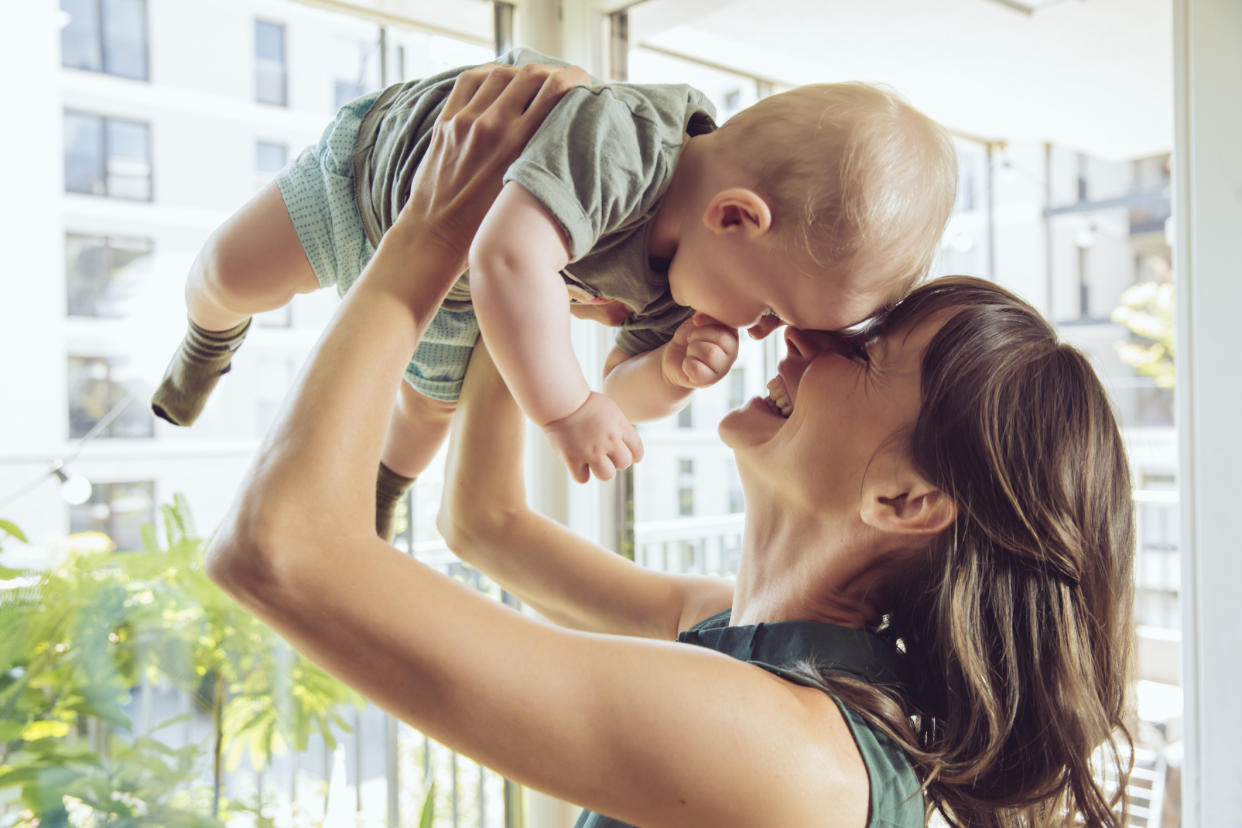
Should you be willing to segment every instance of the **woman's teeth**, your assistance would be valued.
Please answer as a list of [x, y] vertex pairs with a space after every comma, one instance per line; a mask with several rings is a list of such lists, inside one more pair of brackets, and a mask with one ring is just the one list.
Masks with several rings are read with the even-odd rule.
[[786, 418], [792, 414], [793, 404], [787, 393], [783, 382], [780, 377], [775, 377], [767, 383], [768, 396], [765, 400], [776, 414]]

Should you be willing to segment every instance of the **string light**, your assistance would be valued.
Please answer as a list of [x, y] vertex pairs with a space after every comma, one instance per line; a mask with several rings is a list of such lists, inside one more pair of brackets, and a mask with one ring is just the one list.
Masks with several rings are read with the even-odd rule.
[[92, 485], [86, 477], [78, 474], [69, 475], [64, 470], [63, 465], [58, 465], [52, 469], [52, 473], [60, 482], [61, 495], [65, 502], [72, 506], [80, 505], [88, 501], [92, 493]]
[[70, 505], [80, 505], [88, 501], [92, 492], [92, 485], [84, 475], [66, 473], [66, 465], [79, 455], [85, 445], [97, 436], [115, 420], [133, 400], [133, 395], [127, 394], [110, 409], [74, 446], [71, 451], [62, 458], [53, 460], [49, 469], [39, 474], [37, 478], [0, 500], [0, 507], [4, 507], [32, 491], [49, 478], [54, 478], [59, 481], [62, 498]]

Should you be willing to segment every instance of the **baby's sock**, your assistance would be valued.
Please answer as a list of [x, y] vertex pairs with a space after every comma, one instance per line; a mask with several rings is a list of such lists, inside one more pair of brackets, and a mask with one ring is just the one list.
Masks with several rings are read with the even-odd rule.
[[417, 478], [406, 477], [392, 470], [381, 461], [377, 475], [376, 498], [376, 530], [379, 537], [391, 543], [394, 534], [393, 530], [397, 506]]
[[246, 336], [252, 319], [248, 319], [226, 331], [207, 331], [189, 319], [189, 328], [151, 399], [152, 410], [158, 416], [174, 425], [189, 426], [197, 419], [210, 393], [221, 376], [229, 371], [231, 358]]

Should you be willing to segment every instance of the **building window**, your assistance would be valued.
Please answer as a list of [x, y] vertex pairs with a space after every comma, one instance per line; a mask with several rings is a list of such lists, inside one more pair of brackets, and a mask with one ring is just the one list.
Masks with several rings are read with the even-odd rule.
[[68, 394], [69, 438], [74, 439], [86, 437], [128, 439], [154, 437], [154, 419], [144, 401], [146, 395], [137, 378], [131, 374], [123, 360], [100, 357], [69, 356], [68, 361]]
[[374, 40], [342, 39], [337, 50], [337, 65], [334, 82], [334, 106], [338, 108], [369, 91], [378, 89], [380, 85], [380, 74], [378, 40], [378, 30]]
[[678, 411], [677, 416], [677, 428], [688, 429], [693, 427], [693, 407], [692, 403], [687, 403], [683, 408]]
[[62, 65], [67, 68], [104, 73], [136, 80], [149, 81], [148, 42], [145, 0], [61, 0], [60, 7], [68, 19], [61, 32]]
[[288, 152], [286, 145], [260, 140], [256, 144], [255, 167], [257, 173], [267, 179], [271, 178], [286, 165]]
[[155, 500], [154, 483], [150, 481], [136, 482], [117, 482], [93, 483], [91, 498], [83, 504], [70, 507], [70, 531], [74, 533], [90, 531], [100, 532], [108, 536], [122, 552], [142, 549], [141, 526], [153, 522], [155, 517]]
[[288, 160], [288, 153], [287, 146], [280, 143], [258, 140], [255, 145], [255, 190], [257, 191], [268, 185], [285, 166]]
[[255, 20], [255, 98], [257, 102], [280, 106], [288, 106], [288, 101], [285, 27], [281, 24], [260, 20]]
[[153, 248], [152, 241], [140, 239], [120, 239], [67, 233], [65, 245], [67, 313], [71, 316], [121, 318], [129, 315], [127, 306], [139, 293], [144, 269], [149, 263]]
[[728, 379], [728, 409], [733, 410], [741, 407], [746, 400], [746, 392], [745, 369], [741, 367], [735, 367], [730, 371]]
[[71, 111], [64, 112], [65, 192], [135, 200], [150, 201], [152, 197], [152, 172], [149, 125], [141, 122]]
[[683, 516], [690, 516], [694, 514], [695, 501], [694, 482], [694, 461], [690, 459], [680, 459], [678, 463], [678, 515]]
[[728, 513], [733, 514], [739, 514], [745, 512], [745, 504], [744, 493], [735, 462], [731, 457], [728, 462], [728, 471], [727, 475], [728, 483]]

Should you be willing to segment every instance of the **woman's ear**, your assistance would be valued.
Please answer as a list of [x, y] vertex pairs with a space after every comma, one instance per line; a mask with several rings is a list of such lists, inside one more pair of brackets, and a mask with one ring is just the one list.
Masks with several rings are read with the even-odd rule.
[[711, 231], [719, 234], [740, 232], [752, 238], [766, 234], [771, 227], [772, 221], [771, 209], [765, 199], [751, 189], [735, 187], [722, 190], [710, 199], [703, 215], [703, 223]]
[[864, 484], [863, 499], [860, 509], [860, 517], [864, 523], [876, 529], [890, 533], [910, 535], [932, 535], [940, 532], [952, 524], [957, 514], [957, 505], [948, 495], [924, 479], [905, 462], [889, 464], [887, 473], [880, 475], [869, 474]]

